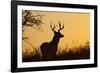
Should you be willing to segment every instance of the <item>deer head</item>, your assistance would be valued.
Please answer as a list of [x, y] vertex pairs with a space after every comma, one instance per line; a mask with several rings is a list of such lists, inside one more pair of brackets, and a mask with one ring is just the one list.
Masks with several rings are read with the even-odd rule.
[[64, 30], [64, 24], [62, 27], [60, 22], [59, 21], [58, 25], [59, 23], [59, 27], [58, 31], [55, 31], [55, 29], [56, 25], [54, 23], [53, 27], [51, 23], [50, 25], [51, 29], [54, 33], [55, 36], [59, 38], [61, 38], [65, 36], [60, 32], [63, 28]]

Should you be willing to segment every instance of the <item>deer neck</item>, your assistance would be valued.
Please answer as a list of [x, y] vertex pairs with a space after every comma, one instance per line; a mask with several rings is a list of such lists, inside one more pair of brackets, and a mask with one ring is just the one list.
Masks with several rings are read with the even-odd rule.
[[53, 44], [58, 45], [60, 38], [59, 38], [55, 36], [54, 36], [51, 42]]

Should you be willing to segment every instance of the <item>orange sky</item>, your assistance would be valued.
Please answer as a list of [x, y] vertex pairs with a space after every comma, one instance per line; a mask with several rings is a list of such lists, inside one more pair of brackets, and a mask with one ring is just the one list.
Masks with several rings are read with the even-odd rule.
[[[90, 14], [83, 13], [67, 12], [69, 13], [65, 12], [64, 13], [58, 12], [42, 12], [32, 11], [34, 16], [35, 15], [37, 14], [37, 13], [45, 15], [43, 18], [44, 25], [43, 23], [41, 28], [43, 31], [44, 32], [38, 31], [30, 27], [26, 27], [25, 30], [24, 35], [29, 37], [29, 40], [28, 41], [33, 45], [36, 47], [38, 47], [44, 42], [48, 42], [52, 40], [54, 34], [53, 33], [50, 28], [50, 22], [55, 23], [57, 25], [58, 25], [58, 21], [61, 21], [62, 24], [64, 24], [64, 28], [61, 32], [64, 36], [65, 37], [61, 39], [58, 46], [63, 48], [67, 46], [67, 47], [71, 47], [78, 46], [81, 44], [85, 44], [87, 42], [85, 41], [90, 41]], [[32, 47], [30, 45], [23, 41], [23, 49], [25, 50], [27, 49], [32, 50]], [[58, 28], [59, 27], [56, 27], [56, 31]]]

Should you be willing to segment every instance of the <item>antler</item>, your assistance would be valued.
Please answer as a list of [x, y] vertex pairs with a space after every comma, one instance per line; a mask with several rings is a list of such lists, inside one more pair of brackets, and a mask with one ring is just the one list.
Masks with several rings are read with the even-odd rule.
[[55, 23], [53, 27], [51, 22], [50, 24], [51, 29], [54, 33], [55, 26], [56, 28]]
[[60, 32], [63, 28], [64, 30], [64, 23], [62, 27], [61, 28], [61, 24], [59, 20], [59, 28], [58, 32]]

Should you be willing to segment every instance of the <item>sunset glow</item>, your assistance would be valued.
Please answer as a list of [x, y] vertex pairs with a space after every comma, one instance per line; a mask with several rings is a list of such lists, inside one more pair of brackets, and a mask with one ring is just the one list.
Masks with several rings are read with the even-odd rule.
[[[23, 52], [27, 51], [26, 50], [32, 51], [35, 49], [31, 48], [34, 46], [35, 48], [39, 48], [42, 43], [45, 42], [50, 42], [52, 39], [54, 35], [51, 29], [50, 28], [50, 24], [52, 21], [52, 26], [54, 24], [58, 26], [54, 29], [57, 31], [59, 29], [58, 24], [59, 20], [63, 25], [64, 23], [64, 28], [65, 29], [61, 30], [61, 32], [64, 36], [65, 37], [61, 38], [58, 46], [62, 48], [63, 49], [67, 48], [66, 47], [71, 48], [76, 46], [77, 47], [81, 45], [83, 45], [87, 42], [90, 42], [90, 14], [88, 13], [81, 13], [67, 12], [69, 13], [65, 12], [44, 12], [36, 11], [32, 11], [32, 14], [35, 15], [39, 14], [44, 15], [42, 21], [43, 19], [44, 24], [41, 24], [41, 28], [43, 32], [36, 30], [30, 27], [25, 27], [25, 33], [24, 31], [23, 36], [27, 36], [28, 38], [29, 39], [25, 41], [27, 41], [32, 44], [28, 44], [27, 42], [23, 41]], [[69, 49], [65, 49], [67, 50]], [[74, 48], [73, 50], [75, 50]]]

